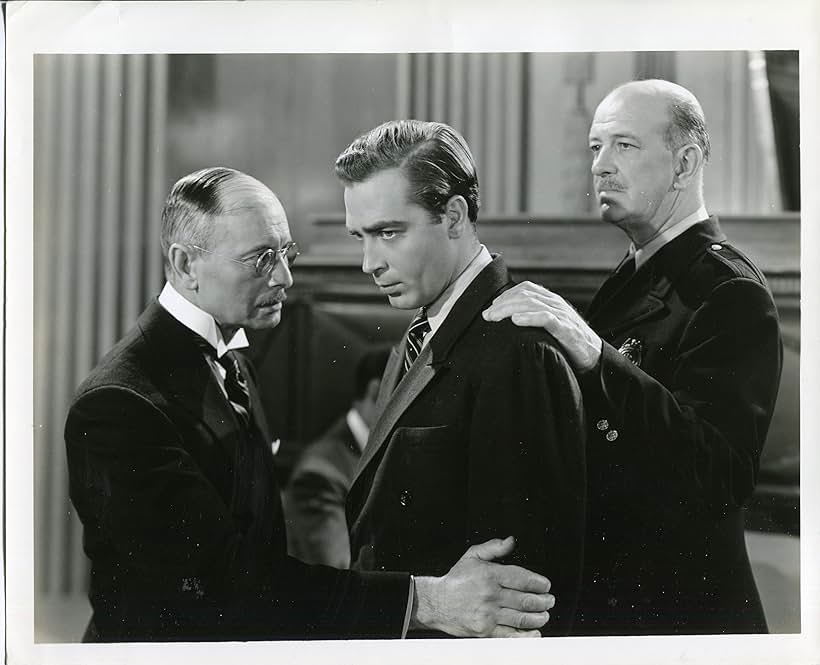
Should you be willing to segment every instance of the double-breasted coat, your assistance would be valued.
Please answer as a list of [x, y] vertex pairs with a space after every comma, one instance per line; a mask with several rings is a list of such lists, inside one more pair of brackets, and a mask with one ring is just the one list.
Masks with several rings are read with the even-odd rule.
[[586, 314], [589, 322], [605, 341], [599, 368], [581, 377], [590, 433], [587, 450], [590, 494], [590, 513], [584, 588], [577, 631], [590, 634], [714, 633], [766, 632], [766, 624], [745, 547], [743, 505], [755, 488], [761, 452], [776, 399], [782, 363], [782, 348], [776, 307], [763, 275], [748, 258], [727, 242], [715, 217], [697, 224], [663, 247], [617, 289], [605, 282]]

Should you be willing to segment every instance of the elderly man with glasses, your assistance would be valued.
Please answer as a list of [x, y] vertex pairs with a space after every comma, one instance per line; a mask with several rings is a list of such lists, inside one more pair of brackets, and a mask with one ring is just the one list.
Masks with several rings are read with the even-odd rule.
[[272, 457], [272, 445], [250, 365], [237, 350], [248, 346], [244, 328], [267, 329], [279, 324], [287, 290], [293, 283], [290, 267], [298, 253], [281, 204], [270, 190], [254, 178], [228, 168], [209, 168], [181, 178], [174, 186], [163, 208], [161, 239], [167, 282], [156, 302], [150, 304], [130, 331], [100, 362], [80, 387], [69, 412], [65, 428], [71, 497], [84, 526], [84, 548], [92, 563], [90, 597], [93, 613], [85, 641], [226, 640], [353, 637], [402, 637], [411, 623], [460, 635], [537, 635], [553, 603], [547, 579], [523, 569], [488, 562], [512, 551], [512, 541], [491, 541], [473, 547], [442, 577], [417, 577], [401, 572], [360, 573], [307, 565], [286, 556], [286, 533]]

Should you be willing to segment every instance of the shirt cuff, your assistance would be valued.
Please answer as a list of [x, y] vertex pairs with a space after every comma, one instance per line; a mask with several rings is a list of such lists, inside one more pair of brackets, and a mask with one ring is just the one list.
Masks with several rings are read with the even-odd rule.
[[410, 623], [415, 593], [415, 579], [413, 575], [410, 575], [408, 599], [404, 621], [400, 638], [402, 639], [406, 638]]

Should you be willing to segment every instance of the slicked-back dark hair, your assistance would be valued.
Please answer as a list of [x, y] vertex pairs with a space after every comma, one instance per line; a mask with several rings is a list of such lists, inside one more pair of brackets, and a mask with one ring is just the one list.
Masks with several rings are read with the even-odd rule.
[[480, 193], [474, 158], [465, 140], [455, 129], [443, 123], [414, 120], [394, 120], [382, 124], [357, 138], [337, 158], [335, 166], [336, 175], [344, 184], [361, 183], [379, 172], [394, 168], [401, 169], [408, 181], [410, 201], [419, 205], [428, 211], [435, 222], [439, 222], [448, 200], [458, 194], [466, 200], [470, 222], [476, 223], [480, 204]]

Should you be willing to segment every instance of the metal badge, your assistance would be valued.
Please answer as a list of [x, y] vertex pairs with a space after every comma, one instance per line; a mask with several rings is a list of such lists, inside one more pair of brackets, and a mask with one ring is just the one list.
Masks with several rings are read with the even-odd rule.
[[635, 365], [640, 367], [642, 360], [642, 343], [640, 340], [633, 338], [627, 338], [618, 350], [623, 355]]

